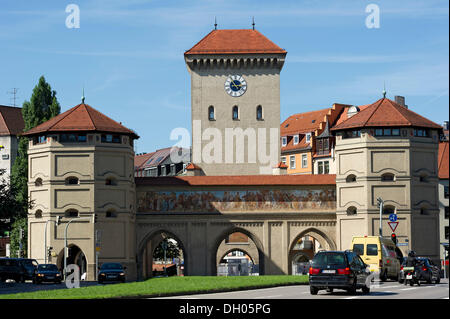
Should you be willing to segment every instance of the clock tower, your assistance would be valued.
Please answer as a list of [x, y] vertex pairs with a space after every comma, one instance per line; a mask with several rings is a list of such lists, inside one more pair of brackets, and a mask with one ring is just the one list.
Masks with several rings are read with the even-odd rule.
[[256, 30], [248, 29], [239, 30], [213, 30], [183, 55], [191, 76], [192, 143], [192, 161], [198, 169], [196, 174], [207, 175], [247, 175], [272, 174], [272, 169], [279, 163], [280, 145], [279, 129], [280, 125], [280, 73], [285, 60], [286, 52]]

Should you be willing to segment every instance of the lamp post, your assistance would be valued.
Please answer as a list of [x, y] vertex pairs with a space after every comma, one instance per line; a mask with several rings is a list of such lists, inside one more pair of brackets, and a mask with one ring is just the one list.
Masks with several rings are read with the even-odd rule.
[[164, 253], [164, 274], [167, 275], [166, 264], [166, 256], [167, 244], [166, 239], [162, 242], [162, 246]]
[[64, 238], [64, 279], [66, 279], [67, 257], [68, 257], [67, 246], [67, 234], [68, 228], [71, 222], [75, 220], [90, 220], [92, 219], [88, 217], [80, 218], [76, 217], [78, 218], [73, 218], [67, 222], [65, 229]]
[[382, 215], [384, 203], [384, 202], [381, 197], [377, 198], [377, 202], [380, 209], [379, 212], [379, 236], [382, 237]]

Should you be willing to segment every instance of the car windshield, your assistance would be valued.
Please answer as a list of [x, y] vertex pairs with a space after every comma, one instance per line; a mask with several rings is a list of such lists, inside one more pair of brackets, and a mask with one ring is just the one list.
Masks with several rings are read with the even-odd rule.
[[120, 269], [120, 270], [122, 269], [122, 265], [118, 263], [106, 263], [101, 266], [102, 271], [103, 270], [112, 269]]
[[39, 265], [38, 266], [38, 270], [54, 271], [58, 271], [57, 267], [55, 266], [57, 265], [51, 264], [41, 264]]
[[328, 253], [319, 253], [313, 258], [312, 265], [314, 267], [323, 267], [327, 265], [342, 265], [346, 263], [344, 253], [334, 253], [330, 252]]

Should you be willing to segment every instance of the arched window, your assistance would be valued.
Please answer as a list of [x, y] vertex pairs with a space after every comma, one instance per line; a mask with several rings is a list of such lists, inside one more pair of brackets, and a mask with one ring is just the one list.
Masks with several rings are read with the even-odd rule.
[[66, 177], [65, 184], [68, 185], [78, 185], [79, 183], [79, 179], [76, 177], [68, 177], [67, 179]]
[[105, 184], [106, 185], [110, 185], [112, 186], [117, 185], [116, 179], [112, 177], [108, 177], [107, 179], [106, 177]]
[[41, 178], [37, 178], [35, 182], [35, 186], [37, 187], [42, 186], [43, 181], [42, 180]]
[[350, 175], [348, 175], [346, 179], [347, 184], [348, 183], [352, 182], [356, 182], [356, 176], [352, 174]]
[[67, 209], [69, 210], [65, 211], [65, 217], [78, 217], [78, 211], [75, 209]]
[[35, 213], [35, 218], [42, 218], [42, 210], [38, 209]]
[[215, 113], [214, 106], [210, 105], [212, 106], [209, 106], [208, 111], [208, 118], [210, 121], [214, 121], [215, 119]]
[[106, 213], [106, 217], [109, 218], [113, 218], [117, 217], [117, 215], [114, 210], [108, 210]]
[[353, 206], [351, 206], [347, 208], [347, 215], [356, 215], [357, 213], [357, 208]]
[[429, 213], [427, 209], [428, 208], [422, 207], [420, 209], [420, 214], [423, 215], [429, 215]]
[[239, 111], [238, 106], [233, 106], [232, 113], [232, 119], [235, 120], [239, 120]]
[[394, 174], [390, 173], [386, 173], [381, 176], [381, 181], [394, 181], [395, 177]]
[[260, 121], [263, 120], [263, 110], [261, 105], [258, 105], [256, 109], [256, 119]]
[[419, 178], [419, 181], [422, 182], [428, 182], [427, 175], [425, 174], [421, 174]]
[[395, 207], [391, 205], [385, 205], [383, 208], [383, 214], [388, 214], [386, 215], [395, 214]]

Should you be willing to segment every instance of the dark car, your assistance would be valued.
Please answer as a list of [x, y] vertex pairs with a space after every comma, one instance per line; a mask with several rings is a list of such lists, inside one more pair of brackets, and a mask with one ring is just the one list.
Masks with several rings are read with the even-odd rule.
[[[433, 281], [437, 284], [440, 283], [440, 268], [435, 264], [427, 257], [417, 257], [418, 264], [416, 268], [417, 268], [418, 280], [425, 281], [430, 285]], [[403, 284], [405, 277], [403, 270], [406, 264], [406, 257], [401, 266], [401, 270], [399, 276], [399, 282]]]
[[365, 293], [370, 293], [370, 280], [367, 280], [370, 274], [368, 267], [357, 254], [350, 251], [321, 251], [316, 254], [312, 261], [309, 273], [310, 292], [314, 295], [320, 290], [326, 289], [329, 293], [336, 289], [342, 289], [346, 290], [350, 293], [354, 294], [357, 289], [361, 289]]
[[126, 267], [124, 267], [119, 263], [104, 263], [99, 270], [98, 277], [98, 283], [102, 283], [108, 281], [112, 281], [125, 282], [125, 274], [124, 269], [125, 271]]
[[7, 280], [8, 279], [12, 279], [16, 282], [24, 282], [26, 277], [26, 272], [25, 268], [21, 265], [17, 259], [13, 258], [0, 258], [0, 281], [3, 282]]
[[62, 279], [61, 272], [60, 272], [55, 264], [39, 264], [35, 272], [33, 280], [33, 283], [38, 284], [45, 282], [48, 282], [61, 283]]
[[32, 280], [34, 277], [35, 270], [37, 269], [38, 263], [35, 259], [22, 258], [18, 258], [16, 259], [24, 270], [24, 274], [25, 280]]

